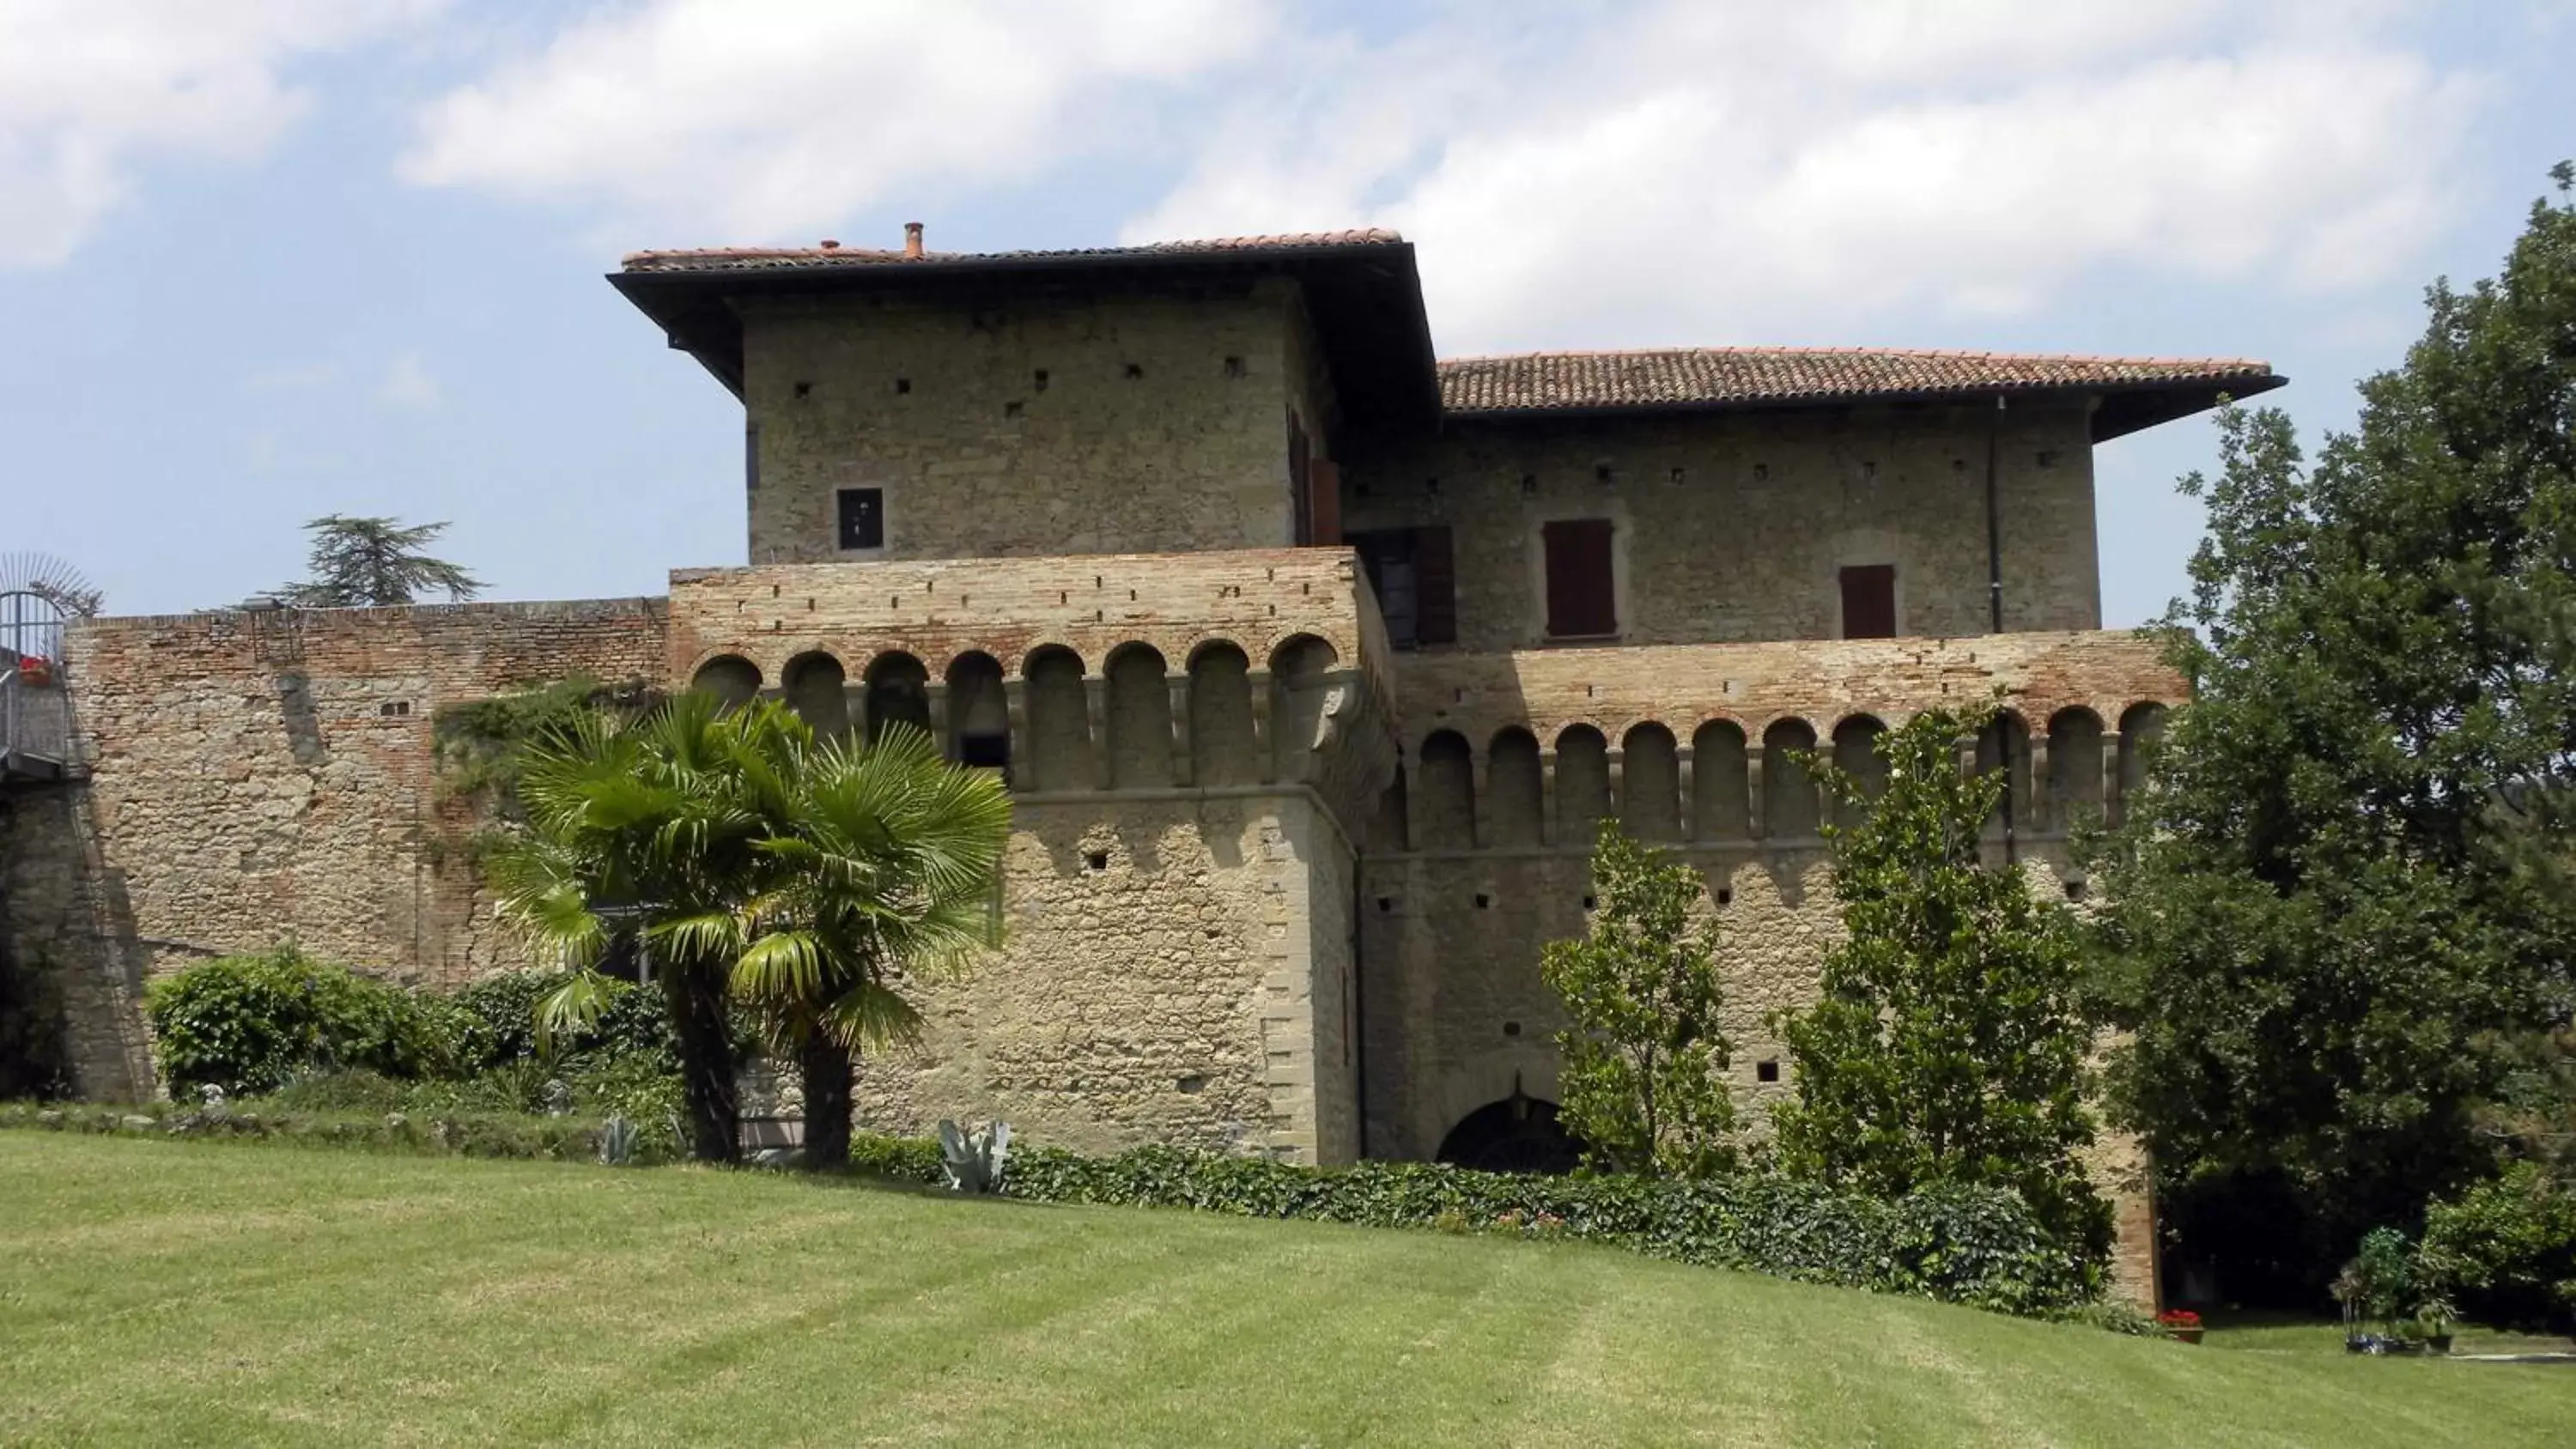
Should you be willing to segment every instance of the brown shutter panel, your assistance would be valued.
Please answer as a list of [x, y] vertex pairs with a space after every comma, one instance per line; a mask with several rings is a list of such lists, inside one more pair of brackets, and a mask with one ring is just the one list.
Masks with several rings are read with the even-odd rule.
[[1890, 565], [1844, 567], [1840, 573], [1844, 638], [1893, 638], [1896, 633], [1894, 593], [1894, 567]]
[[1612, 522], [1605, 519], [1557, 520], [1543, 525], [1542, 539], [1546, 557], [1548, 633], [1560, 637], [1609, 636], [1617, 631], [1612, 555]]
[[1457, 639], [1453, 554], [1450, 527], [1443, 525], [1418, 527], [1413, 530], [1412, 544], [1416, 594], [1416, 642], [1422, 644], [1452, 644]]
[[1303, 546], [1313, 542], [1313, 502], [1308, 439], [1298, 414], [1291, 408], [1287, 413], [1289, 479], [1292, 505], [1292, 545]]
[[1339, 518], [1340, 478], [1337, 464], [1327, 459], [1313, 458], [1309, 465], [1311, 532], [1310, 542], [1317, 546], [1334, 546], [1343, 542]]

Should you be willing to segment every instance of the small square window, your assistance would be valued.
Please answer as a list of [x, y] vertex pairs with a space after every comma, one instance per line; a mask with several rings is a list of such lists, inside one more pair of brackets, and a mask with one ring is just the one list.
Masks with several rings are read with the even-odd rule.
[[845, 551], [881, 549], [884, 545], [884, 508], [883, 489], [875, 487], [851, 487], [838, 490], [838, 510], [837, 535], [839, 548]]
[[1766, 1059], [1758, 1062], [1756, 1070], [1757, 1080], [1764, 1083], [1777, 1083], [1780, 1078], [1780, 1063], [1776, 1060]]

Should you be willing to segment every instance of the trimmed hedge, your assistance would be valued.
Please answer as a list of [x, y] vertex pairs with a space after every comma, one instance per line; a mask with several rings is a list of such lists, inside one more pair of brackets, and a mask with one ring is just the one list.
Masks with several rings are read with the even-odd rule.
[[[1434, 1164], [1373, 1162], [1332, 1170], [1150, 1147], [1103, 1159], [1041, 1148], [1013, 1150], [1005, 1181], [1007, 1195], [1033, 1201], [1184, 1208], [1266, 1218], [1298, 1218], [1369, 1226], [1511, 1231], [1608, 1243], [1651, 1256], [1817, 1283], [1928, 1297], [2023, 1315], [2057, 1315], [2099, 1298], [2101, 1265], [2053, 1243], [2022, 1199], [2006, 1190], [1932, 1187], [1893, 1202], [1844, 1194], [1769, 1174], [1675, 1181], [1619, 1176], [1569, 1177], [1487, 1173]], [[922, 1184], [943, 1181], [936, 1142], [863, 1136], [853, 1143], [853, 1166], [879, 1175]]]

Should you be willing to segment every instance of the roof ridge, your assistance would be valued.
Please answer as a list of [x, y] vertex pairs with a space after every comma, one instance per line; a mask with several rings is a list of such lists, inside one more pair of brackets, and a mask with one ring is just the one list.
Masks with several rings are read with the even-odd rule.
[[1476, 354], [1436, 359], [1439, 366], [1540, 361], [1559, 359], [1637, 359], [1709, 356], [1732, 357], [1879, 357], [2016, 362], [2041, 362], [2173, 366], [2214, 366], [2244, 369], [2269, 369], [2267, 361], [2247, 358], [2170, 356], [2096, 353], [2017, 352], [1990, 349], [1738, 344], [1732, 345], [1605, 349], [1565, 349], [1493, 354]]
[[913, 255], [906, 251], [842, 246], [729, 246], [638, 250], [624, 254], [620, 265], [627, 270], [650, 270], [657, 266], [697, 260], [743, 262], [773, 261], [783, 263], [845, 261], [872, 264], [1128, 256], [1185, 255], [1214, 252], [1403, 244], [1403, 235], [1393, 229], [1370, 227], [1306, 233], [1276, 233], [1078, 247], [1009, 249], [996, 251], [936, 251]]

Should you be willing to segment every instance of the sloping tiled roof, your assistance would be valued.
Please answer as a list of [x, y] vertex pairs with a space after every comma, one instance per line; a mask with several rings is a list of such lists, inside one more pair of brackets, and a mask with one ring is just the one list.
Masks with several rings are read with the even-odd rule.
[[712, 248], [632, 252], [622, 259], [624, 272], [665, 272], [758, 271], [853, 266], [942, 264], [956, 266], [1037, 262], [1121, 261], [1234, 253], [1253, 254], [1403, 244], [1403, 237], [1393, 230], [1373, 229], [1173, 241], [1130, 246], [970, 253], [933, 251], [914, 258], [901, 251], [829, 246], [802, 248]]
[[2267, 364], [2253, 360], [2095, 357], [1956, 351], [1819, 348], [1709, 348], [1646, 351], [1549, 353], [1443, 360], [1437, 366], [1445, 412], [1459, 414], [1804, 404], [1888, 396], [1965, 395], [2087, 388], [2110, 390], [2195, 385], [2255, 392], [2279, 385]]

